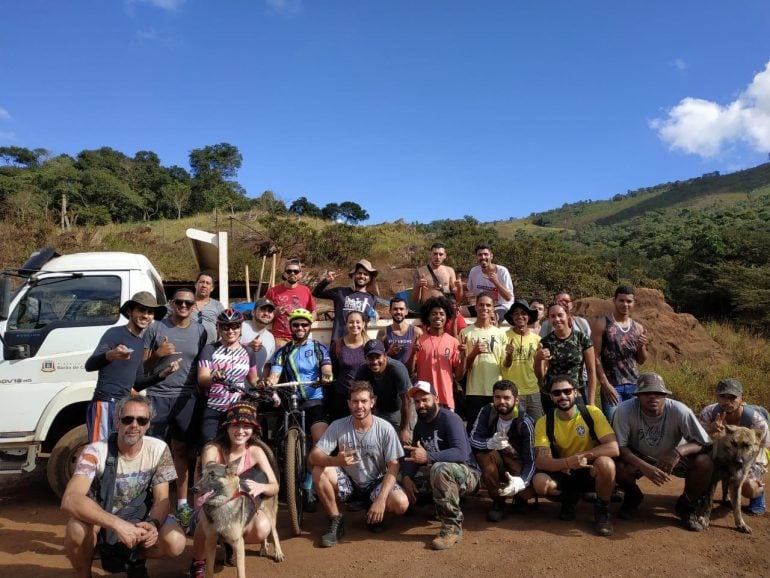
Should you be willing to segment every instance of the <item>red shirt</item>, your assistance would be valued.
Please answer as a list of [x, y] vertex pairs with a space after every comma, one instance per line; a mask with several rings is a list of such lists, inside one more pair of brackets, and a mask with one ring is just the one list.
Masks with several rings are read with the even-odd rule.
[[[294, 287], [287, 287], [284, 283], [270, 287], [264, 297], [272, 301], [277, 308], [275, 314], [272, 330], [274, 337], [291, 340], [291, 332], [288, 323], [288, 316], [294, 309], [303, 308], [313, 312], [316, 310], [316, 303], [310, 289], [305, 285], [299, 284]], [[281, 307], [284, 312], [280, 313]]]

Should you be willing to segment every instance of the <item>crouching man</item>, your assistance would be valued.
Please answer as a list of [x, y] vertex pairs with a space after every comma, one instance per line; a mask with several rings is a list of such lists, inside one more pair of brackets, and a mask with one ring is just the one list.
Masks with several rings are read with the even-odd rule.
[[671, 480], [672, 475], [685, 478], [684, 492], [677, 500], [675, 509], [686, 529], [692, 531], [704, 530], [698, 519], [697, 508], [706, 497], [712, 474], [713, 466], [711, 458], [705, 451], [710, 443], [710, 439], [691, 410], [682, 403], [667, 397], [673, 393], [667, 389], [662, 377], [656, 373], [648, 372], [639, 376], [635, 393], [636, 398], [622, 402], [612, 418], [620, 451], [617, 470], [617, 483], [625, 492], [624, 501], [619, 512], [621, 519], [633, 519], [644, 496], [635, 481], [644, 476], [658, 486], [662, 486]]
[[169, 448], [160, 440], [145, 436], [153, 415], [151, 402], [144, 396], [132, 395], [118, 400], [115, 411], [117, 432], [106, 441], [96, 442], [85, 447], [79, 458], [72, 478], [68, 484], [62, 499], [61, 509], [71, 516], [65, 529], [65, 549], [77, 576], [90, 577], [95, 547], [99, 548], [102, 567], [109, 572], [127, 572], [127, 576], [137, 578], [147, 576], [145, 558], [168, 558], [180, 556], [186, 544], [184, 532], [169, 514], [169, 483], [177, 478]]
[[418, 418], [413, 433], [413, 445], [404, 447], [411, 453], [402, 463], [402, 485], [412, 505], [417, 501], [418, 487], [414, 480], [419, 470], [424, 466], [429, 470], [429, 481], [437, 516], [441, 523], [440, 534], [430, 543], [433, 550], [449, 549], [461, 540], [463, 515], [460, 505], [460, 497], [474, 494], [478, 489], [480, 474], [477, 462], [472, 452], [463, 422], [457, 414], [439, 405], [436, 391], [432, 385], [424, 381], [418, 381], [407, 393], [414, 401]]
[[609, 504], [615, 484], [615, 465], [613, 458], [618, 456], [618, 446], [614, 432], [601, 411], [593, 406], [586, 406], [578, 402], [579, 393], [576, 382], [569, 375], [556, 375], [551, 380], [549, 392], [555, 408], [537, 420], [535, 427], [536, 466], [540, 472], [535, 475], [533, 486], [539, 495], [559, 496], [561, 501], [560, 519], [570, 521], [575, 519], [575, 508], [581, 494], [595, 491], [597, 495], [594, 512], [594, 525], [596, 533], [601, 536], [609, 536], [614, 532], [610, 519]]
[[[367, 513], [367, 523], [370, 530], [376, 533], [383, 530], [383, 519], [386, 511], [395, 514], [405, 514], [409, 504], [406, 494], [396, 482], [400, 459], [404, 453], [395, 430], [390, 423], [371, 414], [376, 400], [369, 382], [357, 381], [352, 383], [348, 393], [348, 404], [351, 415], [334, 421], [319, 439], [309, 456], [309, 462], [312, 467], [313, 480], [320, 501], [329, 518], [329, 528], [321, 538], [321, 547], [333, 547], [344, 536], [344, 523], [337, 504], [337, 498], [341, 501], [362, 500], [371, 504]], [[335, 449], [340, 450], [336, 456], [331, 455]]]
[[507, 497], [514, 496], [514, 510], [520, 512], [525, 510], [528, 497], [535, 497], [530, 485], [535, 470], [533, 444], [534, 436], [534, 425], [531, 418], [518, 407], [519, 398], [517, 385], [508, 380], [501, 380], [493, 384], [493, 402], [482, 408], [477, 417], [470, 434], [470, 442], [482, 471], [483, 483], [492, 501], [492, 506], [487, 515], [487, 520], [491, 522], [500, 522], [505, 515], [505, 501]]
[[741, 489], [741, 495], [749, 499], [748, 512], [753, 515], [762, 515], [766, 512], [765, 499], [765, 481], [770, 445], [770, 435], [767, 421], [759, 408], [743, 403], [743, 386], [738, 380], [730, 378], [719, 381], [716, 390], [717, 403], [706, 406], [699, 415], [699, 421], [710, 436], [724, 430], [725, 425], [741, 426], [754, 430], [762, 448]]

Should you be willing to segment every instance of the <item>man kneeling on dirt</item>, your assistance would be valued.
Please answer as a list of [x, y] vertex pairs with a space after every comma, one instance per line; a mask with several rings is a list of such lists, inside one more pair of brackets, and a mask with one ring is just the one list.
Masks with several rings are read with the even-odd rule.
[[[460, 505], [461, 497], [474, 494], [478, 489], [480, 474], [479, 468], [471, 448], [462, 419], [455, 412], [439, 405], [435, 388], [428, 382], [418, 381], [407, 393], [413, 399], [418, 417], [413, 434], [413, 445], [404, 447], [411, 453], [404, 460], [401, 468], [402, 484], [411, 504], [415, 504], [419, 493], [432, 493], [436, 514], [441, 523], [440, 534], [430, 543], [434, 550], [444, 550], [452, 547], [461, 540], [463, 515]], [[416, 481], [423, 468], [429, 471], [429, 487]]]
[[533, 486], [539, 495], [558, 496], [561, 502], [560, 520], [570, 521], [575, 519], [575, 508], [581, 493], [596, 492], [597, 497], [594, 509], [594, 525], [597, 535], [610, 536], [613, 530], [609, 512], [609, 503], [615, 484], [615, 465], [613, 458], [618, 457], [618, 446], [614, 432], [598, 407], [582, 405], [582, 400], [578, 402], [579, 393], [577, 384], [570, 375], [556, 375], [551, 380], [549, 391], [553, 403], [556, 407], [536, 422], [535, 433], [536, 467], [540, 470], [533, 479]]
[[[376, 399], [371, 385], [363, 380], [352, 383], [348, 393], [348, 404], [351, 415], [334, 421], [318, 441], [309, 456], [309, 462], [313, 469], [313, 479], [319, 500], [330, 519], [328, 531], [321, 538], [321, 547], [333, 547], [344, 534], [344, 523], [337, 504], [337, 497], [342, 502], [353, 500], [363, 500], [371, 503], [367, 515], [367, 523], [370, 531], [377, 533], [383, 530], [383, 518], [386, 511], [395, 514], [405, 514], [409, 504], [406, 494], [396, 482], [400, 459], [404, 453], [395, 430], [390, 423], [372, 414]], [[337, 455], [331, 455], [337, 449]]]
[[505, 515], [505, 498], [514, 496], [514, 511], [524, 512], [528, 498], [534, 496], [530, 483], [535, 471], [533, 442], [534, 436], [534, 425], [531, 418], [519, 408], [518, 387], [510, 380], [501, 380], [493, 384], [493, 402], [483, 407], [477, 417], [470, 434], [470, 442], [482, 471], [484, 485], [492, 501], [492, 507], [486, 516], [489, 522], [500, 522]]
[[704, 451], [710, 443], [710, 439], [692, 411], [682, 403], [666, 397], [673, 393], [666, 388], [663, 378], [656, 373], [648, 372], [640, 375], [637, 381], [636, 398], [625, 401], [618, 406], [613, 416], [613, 425], [620, 450], [620, 457], [617, 463], [617, 483], [626, 494], [618, 516], [623, 519], [633, 519], [644, 496], [635, 481], [644, 476], [660, 487], [670, 481], [672, 475], [685, 478], [684, 492], [677, 500], [675, 509], [682, 521], [683, 527], [691, 531], [700, 531], [704, 528], [697, 518], [697, 508], [706, 497], [712, 474], [713, 464], [710, 456]]
[[768, 423], [760, 408], [743, 403], [743, 385], [736, 379], [728, 378], [720, 381], [716, 388], [717, 403], [706, 406], [699, 415], [699, 421], [709, 435], [722, 431], [725, 425], [740, 426], [755, 430], [760, 444], [763, 449], [752, 466], [741, 489], [741, 495], [749, 499], [749, 513], [753, 515], [762, 515], [766, 512], [765, 499], [765, 478], [768, 460], [768, 448], [770, 448], [770, 434], [768, 430]]
[[65, 529], [65, 548], [77, 576], [91, 577], [91, 566], [95, 548], [99, 547], [102, 567], [109, 572], [126, 572], [129, 577], [147, 577], [145, 558], [168, 558], [180, 556], [186, 544], [184, 532], [169, 514], [169, 483], [177, 478], [169, 448], [160, 440], [145, 436], [153, 414], [151, 402], [145, 396], [131, 395], [118, 400], [115, 411], [117, 432], [106, 441], [96, 442], [85, 447], [80, 456], [62, 499], [61, 508], [71, 516]]

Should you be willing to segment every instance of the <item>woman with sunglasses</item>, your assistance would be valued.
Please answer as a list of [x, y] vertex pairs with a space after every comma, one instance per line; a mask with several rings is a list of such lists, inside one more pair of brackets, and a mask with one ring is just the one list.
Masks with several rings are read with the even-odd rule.
[[328, 406], [331, 419], [335, 420], [349, 415], [348, 401], [348, 391], [352, 382], [356, 380], [356, 375], [360, 367], [366, 363], [364, 352], [364, 344], [368, 340], [367, 331], [367, 321], [362, 312], [358, 311], [352, 311], [347, 314], [345, 325], [345, 331], [342, 337], [334, 342], [330, 349], [334, 379]]
[[[201, 464], [206, 465], [212, 463], [234, 466], [250, 495], [255, 499], [274, 496], [278, 493], [279, 487], [275, 473], [265, 452], [260, 446], [258, 418], [256, 409], [248, 403], [234, 403], [228, 410], [216, 439], [204, 446], [201, 456]], [[208, 496], [204, 494], [196, 499], [196, 512], [199, 521], [195, 529], [193, 545], [193, 559], [190, 570], [190, 577], [205, 577], [205, 522], [198, 512]], [[256, 544], [263, 543], [272, 530], [270, 519], [264, 512], [259, 510], [244, 531], [245, 543]], [[225, 564], [234, 565], [232, 548], [226, 543]]]
[[[584, 333], [573, 329], [570, 322], [569, 313], [562, 303], [554, 303], [547, 309], [552, 331], [542, 339], [534, 359], [534, 370], [541, 384], [541, 392], [548, 392], [554, 375], [567, 374], [578, 384], [580, 384], [584, 366], [587, 374], [587, 385], [577, 389], [587, 405], [594, 405], [596, 386], [595, 355], [592, 340]], [[546, 393], [541, 393], [541, 399], [544, 412], [548, 413], [555, 408], [550, 395]]]
[[213, 344], [205, 346], [201, 354], [198, 367], [198, 384], [207, 399], [201, 421], [201, 443], [209, 442], [215, 438], [227, 411], [231, 405], [241, 400], [242, 394], [237, 391], [231, 391], [230, 386], [243, 387], [256, 386], [258, 375], [257, 361], [255, 352], [241, 344], [241, 326], [243, 322], [243, 314], [232, 308], [228, 308], [217, 316], [217, 332], [219, 339]]

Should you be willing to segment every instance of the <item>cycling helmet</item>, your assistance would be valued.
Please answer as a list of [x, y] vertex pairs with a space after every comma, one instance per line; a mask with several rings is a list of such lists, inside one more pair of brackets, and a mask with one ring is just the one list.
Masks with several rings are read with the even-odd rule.
[[223, 311], [218, 315], [216, 320], [217, 324], [241, 323], [245, 320], [241, 312], [233, 308], [228, 308]]
[[305, 319], [311, 323], [314, 321], [312, 313], [306, 309], [302, 308], [295, 309], [289, 314], [288, 319], [289, 325], [295, 319]]

